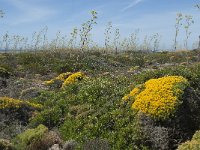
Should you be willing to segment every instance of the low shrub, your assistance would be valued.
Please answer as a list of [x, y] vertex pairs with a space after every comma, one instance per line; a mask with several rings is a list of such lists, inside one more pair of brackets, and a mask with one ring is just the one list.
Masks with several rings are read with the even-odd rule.
[[0, 66], [0, 77], [3, 78], [9, 78], [11, 74], [8, 70]]
[[0, 97], [0, 112], [1, 114], [5, 114], [9, 121], [10, 122], [6, 124], [11, 124], [13, 122], [17, 120], [21, 122], [22, 125], [26, 125], [29, 120], [31, 116], [32, 117], [37, 110], [41, 110], [43, 106], [40, 104], [33, 103], [26, 101], [24, 101], [7, 97]]
[[35, 127], [39, 125], [39, 124], [43, 124], [49, 128], [54, 128], [52, 127], [59, 126], [61, 122], [62, 124], [63, 113], [61, 109], [57, 106], [52, 108], [46, 109], [44, 110], [39, 113], [35, 114], [35, 116], [30, 119], [30, 121], [29, 126], [31, 127]]
[[179, 145], [177, 150], [199, 150], [200, 148], [200, 131], [196, 131], [195, 135], [194, 133], [192, 140], [191, 138], [191, 141], [186, 141], [186, 142]]
[[62, 137], [66, 140], [74, 140], [81, 144], [78, 146], [83, 149], [83, 145], [87, 145], [88, 141], [94, 141], [95, 138], [103, 139], [106, 141], [111, 149], [131, 149], [133, 148], [138, 149], [142, 149], [144, 147], [142, 139], [145, 139], [141, 134], [140, 128], [136, 119], [136, 115], [133, 111], [129, 109], [130, 104], [121, 104], [120, 100], [126, 88], [129, 79], [125, 78], [115, 77], [111, 78], [99, 77], [100, 78], [86, 79], [79, 83], [77, 94], [75, 95], [74, 102], [70, 103], [74, 105], [69, 106], [69, 112], [66, 116], [64, 124], [61, 125], [60, 130]]
[[28, 145], [28, 149], [35, 150], [46, 150], [50, 148], [51, 146], [55, 144], [62, 145], [62, 141], [57, 133], [53, 131], [48, 131], [50, 132], [44, 133], [44, 134], [39, 141], [39, 139], [35, 140], [37, 141], [32, 141], [30, 145], [29, 147]]
[[41, 140], [44, 135], [44, 134], [48, 132], [48, 128], [43, 125], [39, 125], [37, 128], [33, 129], [29, 129], [24, 132], [20, 134], [13, 140], [15, 148], [18, 150], [27, 150], [29, 149], [34, 150], [35, 148], [31, 146], [33, 145], [39, 141]]
[[190, 68], [181, 66], [175, 66], [173, 67], [166, 67], [159, 70], [150, 70], [144, 71], [140, 74], [138, 74], [133, 77], [135, 82], [138, 84], [142, 84], [151, 79], [154, 79], [166, 76], [182, 76], [190, 81], [192, 80], [196, 73], [193, 72]]
[[24, 101], [16, 99], [15, 99], [8, 97], [0, 97], [0, 110], [7, 109], [13, 109], [11, 108], [15, 109], [22, 108], [20, 107], [26, 106], [38, 109], [41, 109], [42, 107], [42, 105], [28, 102], [29, 101]]

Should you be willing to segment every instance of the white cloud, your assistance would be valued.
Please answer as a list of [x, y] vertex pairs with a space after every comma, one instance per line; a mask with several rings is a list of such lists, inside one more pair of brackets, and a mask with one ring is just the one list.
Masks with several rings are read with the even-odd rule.
[[30, 23], [40, 21], [57, 13], [56, 12], [56, 11], [52, 9], [46, 7], [35, 3], [33, 3], [37, 1], [25, 0], [6, 0], [9, 4], [14, 6], [19, 12], [20, 15], [15, 19], [14, 20], [13, 19], [11, 24], [15, 24], [13, 25], [24, 23]]
[[120, 10], [123, 12], [131, 8], [144, 1], [145, 0], [135, 0], [133, 1], [127, 6]]

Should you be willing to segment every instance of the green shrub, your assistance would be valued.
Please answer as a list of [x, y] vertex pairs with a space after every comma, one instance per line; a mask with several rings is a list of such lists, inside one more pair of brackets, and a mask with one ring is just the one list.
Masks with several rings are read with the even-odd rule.
[[8, 119], [9, 117], [9, 122], [6, 123], [12, 123], [10, 122], [15, 121], [17, 120], [21, 122], [21, 124], [25, 125], [29, 121], [30, 117], [32, 117], [37, 110], [41, 110], [43, 106], [39, 104], [28, 102], [30, 101], [25, 101], [17, 99], [15, 99], [8, 97], [0, 97], [0, 112], [1, 114], [5, 114]]
[[190, 141], [186, 141], [188, 142], [183, 143], [180, 145], [179, 145], [177, 150], [199, 150], [200, 148], [200, 131], [196, 131], [196, 132], [193, 136], [192, 140]]
[[32, 150], [46, 150], [50, 148], [51, 146], [55, 144], [62, 145], [62, 141], [57, 133], [53, 131], [51, 131], [46, 133], [45, 133], [40, 140], [35, 141], [30, 144], [29, 149]]
[[78, 118], [68, 117], [60, 129], [61, 134], [65, 140], [69, 140], [73, 139], [77, 141], [77, 142], [81, 144], [79, 146], [81, 147], [89, 141], [97, 138], [104, 139], [108, 142], [108, 143], [112, 149], [133, 149], [131, 148], [139, 149], [143, 146], [144, 142], [143, 143], [144, 138], [141, 133], [140, 128], [134, 113], [126, 108], [127, 109], [120, 108], [116, 110], [108, 111], [106, 113], [102, 113], [106, 111], [99, 108], [99, 112], [95, 112], [86, 116], [86, 117], [82, 118]]
[[187, 79], [189, 80], [193, 78], [192, 77], [195, 75], [189, 68], [183, 67], [167, 67], [165, 68], [160, 70], [146, 71], [145, 71], [140, 74], [134, 76], [134, 81], [135, 81], [139, 84], [141, 84], [147, 81], [148, 80], [156, 78], [159, 78], [165, 76], [182, 76]]
[[61, 109], [57, 106], [52, 108], [46, 109], [42, 111], [38, 114], [36, 114], [36, 116], [32, 118], [29, 124], [29, 126], [34, 127], [40, 125], [38, 124], [43, 124], [48, 127], [51, 128], [59, 125], [61, 122], [63, 116], [61, 115], [63, 114]]
[[73, 72], [74, 70], [72, 65], [68, 63], [62, 62], [64, 63], [60, 63], [56, 66], [55, 67], [55, 71], [60, 74], [60, 73], [67, 72]]
[[13, 142], [14, 142], [14, 145], [17, 150], [27, 150], [31, 148], [31, 145], [35, 143], [36, 142], [40, 141], [44, 135], [44, 134], [48, 132], [48, 128], [43, 125], [39, 125], [37, 128], [33, 129], [29, 129], [24, 132], [20, 134], [15, 138]]
[[143, 137], [141, 134], [140, 128], [137, 122], [137, 118], [135, 113], [130, 109], [130, 105], [121, 103], [121, 99], [124, 93], [128, 91], [128, 86], [131, 80], [130, 78], [126, 78], [122, 76], [115, 77], [107, 76], [108, 77], [87, 78], [82, 80], [82, 82], [77, 82], [68, 86], [62, 90], [58, 91], [54, 91], [44, 92], [38, 97], [34, 100], [36, 103], [40, 103], [44, 105], [44, 110], [39, 113], [31, 120], [30, 125], [35, 126], [41, 123], [51, 128], [58, 127], [64, 140], [74, 140], [80, 143], [79, 148], [83, 148], [83, 145], [89, 141], [98, 138], [107, 140], [112, 149], [119, 149], [130, 148], [141, 149], [143, 143]]
[[131, 148], [140, 149], [143, 143], [142, 141], [143, 137], [140, 133], [140, 129], [137, 123], [137, 119], [135, 117], [135, 113], [129, 109], [130, 105], [123, 106], [121, 103], [121, 98], [123, 94], [126, 90], [127, 80], [126, 78], [108, 78], [100, 77], [102, 78], [91, 79], [87, 79], [79, 84], [79, 89], [75, 97], [76, 103], [72, 104], [77, 106], [75, 108], [69, 105], [69, 110], [71, 110], [66, 117], [64, 124], [60, 128], [61, 134], [65, 140], [75, 140], [80, 143], [80, 147], [89, 141], [97, 138], [104, 139], [107, 141], [112, 149], [125, 149]]
[[11, 74], [8, 70], [0, 66], [0, 77], [5, 78], [9, 78], [9, 77]]

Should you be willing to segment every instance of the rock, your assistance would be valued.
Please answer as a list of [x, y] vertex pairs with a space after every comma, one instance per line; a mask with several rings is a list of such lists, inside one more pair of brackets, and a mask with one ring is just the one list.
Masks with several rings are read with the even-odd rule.
[[47, 150], [61, 150], [59, 146], [59, 144], [55, 144], [50, 148]]
[[14, 150], [14, 148], [11, 142], [10, 144], [10, 141], [5, 139], [4, 139], [0, 139], [0, 150]]

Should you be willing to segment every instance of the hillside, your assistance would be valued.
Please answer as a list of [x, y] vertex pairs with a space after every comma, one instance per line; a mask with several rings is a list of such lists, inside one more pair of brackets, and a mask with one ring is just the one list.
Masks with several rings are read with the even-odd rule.
[[104, 150], [108, 149], [119, 150], [124, 149], [149, 150], [160, 149], [158, 150], [177, 149], [198, 149], [199, 142], [200, 116], [200, 50], [168, 52], [144, 52], [140, 51], [134, 52], [130, 51], [118, 53], [105, 53], [94, 51], [83, 53], [78, 51], [70, 52], [63, 50], [58, 50], [53, 52], [47, 51], [39, 51], [36, 53], [29, 52], [0, 54], [0, 149], [35, 150], [57, 149], [56, 148], [65, 150], [74, 149], [80, 149], [91, 150], [100, 149]]

